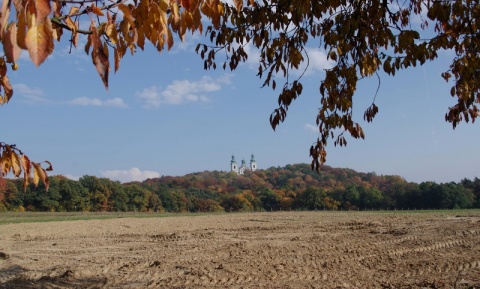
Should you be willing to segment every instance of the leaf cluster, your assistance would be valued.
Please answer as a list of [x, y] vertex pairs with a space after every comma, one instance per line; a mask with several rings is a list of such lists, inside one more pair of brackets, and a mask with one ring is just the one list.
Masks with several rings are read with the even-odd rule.
[[[29, 158], [20, 150], [14, 145], [10, 145], [0, 142], [0, 160], [1, 178], [11, 173], [16, 177], [20, 177], [23, 171], [23, 186], [25, 190], [31, 181], [36, 186], [42, 181], [47, 191], [49, 187], [49, 179], [46, 171], [53, 171], [51, 163], [48, 160], [41, 163], [31, 162]], [[46, 169], [42, 167], [42, 163], [49, 165]]]
[[[325, 68], [325, 75], [319, 83], [320, 101], [316, 122], [319, 130], [319, 137], [310, 149], [312, 168], [317, 169], [326, 161], [326, 147], [331, 138], [335, 145], [346, 145], [345, 132], [354, 138], [364, 138], [363, 130], [353, 115], [353, 104], [358, 82], [376, 76], [380, 87], [380, 73], [394, 76], [397, 71], [417, 66], [436, 59], [440, 50], [452, 50], [455, 54], [449, 69], [441, 75], [446, 80], [455, 79], [450, 93], [459, 103], [449, 108], [445, 118], [455, 127], [462, 120], [473, 122], [479, 114], [477, 105], [480, 101], [480, 31], [480, 5], [474, 0], [463, 1], [459, 0], [445, 1], [411, 0], [407, 1], [389, 0], [378, 0], [290, 1], [280, 0], [262, 1], [249, 1], [246, 6], [241, 0], [226, 6], [222, 23], [207, 27], [206, 31], [212, 45], [201, 44], [197, 48], [206, 69], [216, 68], [216, 55], [221, 52], [225, 53], [223, 68], [229, 67], [232, 71], [249, 56], [245, 54], [247, 44], [256, 48], [260, 51], [258, 75], [263, 81], [263, 85], [275, 89], [279, 77], [284, 83], [278, 97], [278, 107], [272, 113], [270, 120], [273, 130], [285, 119], [289, 107], [302, 93], [301, 79], [304, 73], [292, 80], [292, 72], [309, 66], [309, 58], [307, 44], [313, 41], [318, 48], [326, 51], [332, 67]], [[364, 119], [370, 123], [379, 111], [374, 102], [378, 92], [377, 87], [372, 105], [365, 110]]]

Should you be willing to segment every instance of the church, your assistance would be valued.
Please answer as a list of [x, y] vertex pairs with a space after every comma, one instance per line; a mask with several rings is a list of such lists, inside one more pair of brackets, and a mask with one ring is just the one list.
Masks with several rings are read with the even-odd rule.
[[236, 156], [232, 155], [231, 166], [231, 172], [235, 172], [238, 175], [243, 175], [245, 171], [245, 170], [256, 171], [257, 169], [257, 167], [254, 156], [252, 153], [250, 163], [250, 168], [247, 168], [246, 163], [247, 162], [243, 159], [241, 163], [241, 165], [239, 168], [236, 162], [235, 157]]

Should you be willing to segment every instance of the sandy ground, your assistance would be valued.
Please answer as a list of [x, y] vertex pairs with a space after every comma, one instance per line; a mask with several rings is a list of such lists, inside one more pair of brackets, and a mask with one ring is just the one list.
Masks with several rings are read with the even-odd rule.
[[427, 213], [418, 214], [322, 212], [281, 212], [277, 213], [252, 213], [154, 218], [123, 218], [99, 220], [0, 225], [0, 288], [480, 288], [480, 214], [471, 212], [463, 214]]

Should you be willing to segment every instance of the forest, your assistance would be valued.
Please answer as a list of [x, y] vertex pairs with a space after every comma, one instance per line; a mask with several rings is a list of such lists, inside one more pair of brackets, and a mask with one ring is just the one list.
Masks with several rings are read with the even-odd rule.
[[380, 176], [375, 173], [363, 173], [348, 169], [322, 166], [320, 173], [314, 170], [307, 164], [294, 164], [252, 172], [248, 171], [243, 175], [238, 175], [232, 172], [208, 171], [194, 173], [179, 177], [165, 176], [140, 182], [123, 183], [93, 176], [84, 176], [78, 180], [72, 180], [60, 175], [49, 177], [50, 184], [48, 192], [42, 182], [36, 187], [32, 184], [23, 189], [23, 180], [4, 178], [0, 179], [0, 211], [99, 212], [131, 211], [136, 212], [227, 212], [250, 211], [307, 210], [364, 210], [451, 209], [480, 208], [480, 180], [476, 177], [472, 180], [466, 178], [457, 183], [453, 182], [447, 183], [423, 182], [419, 184], [407, 181], [399, 176]]

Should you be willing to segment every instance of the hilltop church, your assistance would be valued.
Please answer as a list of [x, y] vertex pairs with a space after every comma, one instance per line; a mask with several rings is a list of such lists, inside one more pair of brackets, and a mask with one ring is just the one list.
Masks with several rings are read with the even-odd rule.
[[250, 163], [250, 168], [247, 168], [246, 163], [247, 162], [243, 159], [241, 163], [241, 165], [239, 168], [236, 162], [235, 157], [236, 156], [232, 155], [231, 166], [231, 172], [235, 172], [238, 175], [243, 175], [246, 169], [247, 170], [256, 171], [257, 169], [257, 167], [254, 156], [252, 153]]

